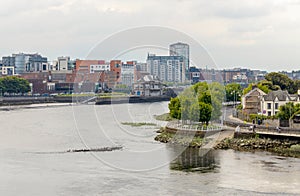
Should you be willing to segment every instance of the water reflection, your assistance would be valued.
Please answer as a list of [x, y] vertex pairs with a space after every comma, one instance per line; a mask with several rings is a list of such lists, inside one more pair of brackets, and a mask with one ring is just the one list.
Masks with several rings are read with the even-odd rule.
[[[213, 149], [193, 148], [185, 148], [179, 156], [170, 163], [170, 168], [173, 170], [178, 170], [196, 172], [194, 171], [206, 173], [207, 172], [216, 172], [216, 169], [219, 164], [217, 159], [216, 157], [216, 153]], [[173, 147], [175, 152], [182, 148], [175, 146], [174, 146]]]

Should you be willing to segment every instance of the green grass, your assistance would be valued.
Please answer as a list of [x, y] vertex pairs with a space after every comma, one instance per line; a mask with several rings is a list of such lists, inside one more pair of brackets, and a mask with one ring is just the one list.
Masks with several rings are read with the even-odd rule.
[[158, 125], [154, 123], [140, 122], [123, 122], [120, 124], [132, 126], [134, 127], [147, 126], [156, 126]]
[[154, 116], [156, 120], [163, 121], [171, 121], [175, 119], [171, 117], [169, 113], [164, 113], [166, 114], [156, 115]]

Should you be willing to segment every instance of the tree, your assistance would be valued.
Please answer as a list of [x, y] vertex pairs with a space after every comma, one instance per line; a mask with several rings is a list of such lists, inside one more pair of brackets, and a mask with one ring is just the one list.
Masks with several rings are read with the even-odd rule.
[[171, 98], [170, 103], [168, 105], [170, 112], [170, 116], [174, 118], [179, 119], [181, 118], [181, 107], [180, 102], [178, 97], [174, 97], [176, 98]]
[[290, 103], [286, 103], [286, 104], [279, 107], [279, 111], [276, 116], [276, 117], [281, 119], [282, 120], [289, 120], [292, 115], [296, 112], [299, 111], [300, 107], [300, 105], [298, 104], [295, 106], [293, 102], [288, 102]]
[[293, 94], [297, 92], [297, 87], [295, 85], [294, 81], [291, 79], [286, 75], [281, 73], [272, 72], [266, 75], [265, 74], [265, 79], [268, 81], [272, 82], [273, 85], [278, 85], [281, 89], [282, 90], [286, 90], [291, 94]]
[[170, 115], [175, 118], [180, 119], [184, 121], [189, 120], [194, 121], [198, 121], [207, 124], [212, 119], [214, 120], [219, 118], [221, 114], [222, 106], [222, 101], [224, 97], [224, 93], [225, 91], [223, 86], [219, 83], [215, 83], [207, 84], [206, 82], [202, 82], [194, 85], [189, 88], [185, 89], [184, 92], [177, 97], [172, 99], [169, 104]]
[[[265, 93], [268, 94], [270, 91], [269, 84], [266, 84], [262, 82], [261, 82], [257, 84], [252, 84], [252, 83], [247, 86], [249, 87], [244, 88], [243, 91], [243, 95], [247, 94], [249, 92], [254, 88], [252, 87], [256, 87], [261, 90]], [[271, 88], [275, 88], [277, 87], [273, 87]]]
[[5, 93], [13, 94], [14, 93], [18, 94], [21, 93], [23, 94], [28, 92], [30, 91], [30, 87], [29, 82], [25, 79], [14, 76], [8, 76], [6, 77], [0, 78], [0, 92]]
[[230, 83], [225, 86], [226, 96], [226, 100], [227, 102], [232, 101], [236, 101], [234, 100], [240, 101], [241, 99], [242, 92], [242, 88], [240, 84], [234, 83]]

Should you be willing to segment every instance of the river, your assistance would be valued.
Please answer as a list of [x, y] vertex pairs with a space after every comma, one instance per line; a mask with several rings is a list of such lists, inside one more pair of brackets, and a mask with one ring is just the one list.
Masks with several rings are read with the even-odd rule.
[[[300, 195], [300, 159], [280, 157], [266, 152], [247, 153], [230, 150], [205, 151], [197, 149], [183, 149], [157, 142], [153, 139], [159, 126], [164, 126], [165, 122], [155, 121], [153, 115], [167, 112], [167, 101], [162, 103], [105, 105], [98, 106], [90, 105], [41, 107], [28, 109], [18, 109], [7, 111], [0, 111], [0, 195], [272, 195]], [[106, 152], [66, 152], [73, 149], [99, 148], [120, 146], [124, 149]], [[135, 127], [121, 124], [124, 122], [150, 122], [158, 125]], [[183, 171], [177, 168], [188, 168]]]

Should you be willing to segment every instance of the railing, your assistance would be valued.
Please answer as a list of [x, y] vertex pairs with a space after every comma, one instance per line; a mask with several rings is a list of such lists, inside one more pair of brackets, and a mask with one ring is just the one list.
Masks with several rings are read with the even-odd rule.
[[207, 126], [209, 127], [204, 128], [204, 126], [201, 126], [197, 123], [193, 122], [186, 124], [184, 124], [180, 121], [171, 121], [173, 122], [169, 122], [167, 125], [168, 128], [171, 128], [179, 130], [190, 131], [219, 131], [223, 130], [224, 127], [221, 125]]

